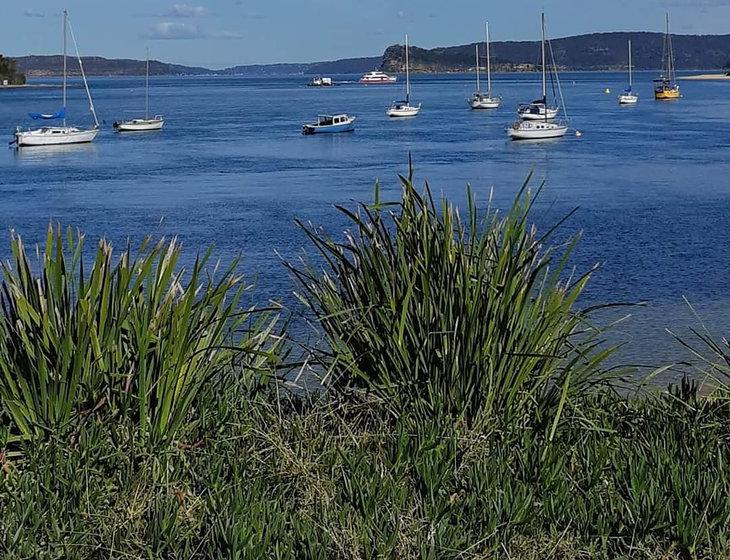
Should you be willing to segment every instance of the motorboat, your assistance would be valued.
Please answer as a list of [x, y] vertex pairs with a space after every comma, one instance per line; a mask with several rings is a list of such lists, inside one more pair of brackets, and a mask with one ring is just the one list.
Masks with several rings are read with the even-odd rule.
[[333, 86], [332, 78], [328, 77], [317, 76], [312, 78], [308, 85], [308, 86], [313, 87], [328, 87]]
[[360, 78], [359, 83], [367, 85], [374, 85], [393, 84], [397, 82], [397, 77], [388, 75], [383, 72], [375, 70], [365, 74]]
[[340, 114], [336, 115], [319, 115], [316, 122], [304, 124], [302, 128], [302, 134], [309, 135], [323, 133], [329, 133], [352, 132], [355, 128], [354, 124], [356, 117], [345, 114]]

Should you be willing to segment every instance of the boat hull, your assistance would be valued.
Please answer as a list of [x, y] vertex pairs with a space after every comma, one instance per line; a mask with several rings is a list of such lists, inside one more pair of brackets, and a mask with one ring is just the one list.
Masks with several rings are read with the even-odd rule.
[[354, 120], [353, 122], [343, 124], [319, 126], [314, 124], [307, 124], [303, 125], [302, 132], [304, 135], [323, 134], [341, 133], [348, 132], [353, 132], [355, 128]]
[[420, 111], [421, 106], [391, 107], [387, 109], [386, 114], [389, 117], [394, 118], [415, 117]]
[[623, 94], [618, 97], [618, 100], [619, 104], [624, 105], [636, 104], [638, 101], [638, 96], [631, 94]]
[[361, 78], [359, 81], [360, 84], [365, 85], [391, 85], [397, 83], [397, 78], [393, 77], [387, 79], [367, 79]]
[[18, 147], [49, 146], [79, 144], [92, 142], [98, 134], [99, 129], [81, 130], [74, 127], [49, 127], [47, 128], [25, 131], [19, 131], [15, 133], [15, 142]]
[[482, 98], [473, 98], [469, 100], [469, 104], [471, 108], [476, 110], [483, 109], [494, 109], [499, 108], [501, 102], [501, 98], [495, 98], [486, 97]]
[[119, 132], [153, 131], [162, 129], [164, 125], [164, 120], [160, 119], [136, 119], [130, 121], [114, 122], [114, 128]]
[[512, 140], [535, 140], [550, 139], [562, 137], [567, 133], [567, 126], [553, 123], [543, 123], [521, 122], [514, 125], [508, 129], [508, 134]]
[[680, 91], [678, 87], [673, 88], [659, 89], [655, 90], [655, 100], [675, 100], [681, 97]]

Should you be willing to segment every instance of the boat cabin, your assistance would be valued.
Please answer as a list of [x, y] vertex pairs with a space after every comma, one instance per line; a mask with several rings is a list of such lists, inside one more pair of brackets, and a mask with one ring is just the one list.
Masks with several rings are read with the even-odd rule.
[[340, 115], [318, 115], [317, 126], [329, 126], [333, 125], [344, 124], [348, 122], [349, 118], [345, 113]]

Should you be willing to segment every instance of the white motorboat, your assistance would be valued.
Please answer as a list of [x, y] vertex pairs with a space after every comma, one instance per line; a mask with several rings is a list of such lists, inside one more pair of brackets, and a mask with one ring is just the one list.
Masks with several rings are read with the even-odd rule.
[[340, 114], [336, 115], [319, 115], [316, 122], [303, 124], [302, 133], [306, 135], [325, 133], [332, 133], [351, 132], [355, 130], [355, 124], [356, 117], [345, 114]]
[[638, 101], [638, 95], [633, 92], [632, 87], [632, 60], [631, 39], [628, 42], [628, 71], [629, 79], [628, 88], [618, 96], [618, 101], [620, 105], [636, 104]]
[[491, 80], [490, 40], [489, 35], [489, 25], [487, 21], [486, 26], [486, 61], [488, 88], [486, 93], [480, 92], [480, 69], [479, 52], [478, 43], [475, 47], [476, 53], [476, 90], [469, 101], [469, 104], [472, 109], [494, 109], [499, 107], [502, 101], [501, 97], [492, 95]]
[[374, 85], [393, 84], [397, 82], [397, 77], [388, 75], [380, 71], [375, 70], [365, 74], [360, 78], [359, 83], [367, 85]]
[[328, 87], [333, 86], [333, 82], [331, 77], [314, 76], [307, 85], [311, 87]]
[[[566, 122], [556, 122], [552, 120], [558, 115], [558, 107], [549, 107], [547, 97], [547, 60], [545, 30], [544, 12], [541, 16], [541, 47], [542, 69], [542, 99], [520, 108], [528, 107], [527, 113], [528, 117], [518, 111], [520, 118], [507, 129], [509, 137], [514, 140], [534, 140], [558, 138], [566, 134], [568, 127]], [[560, 102], [565, 114], [565, 105], [562, 96], [562, 92], [551, 46], [550, 53], [551, 64], [560, 98]]]
[[410, 100], [411, 91], [410, 84], [409, 61], [409, 54], [408, 37], [406, 34], [405, 39], [405, 58], [406, 80], [406, 91], [405, 100], [394, 102], [386, 111], [387, 116], [395, 118], [402, 117], [413, 117], [417, 115], [421, 108], [421, 104], [415, 105], [411, 105]]
[[[62, 126], [44, 126], [36, 129], [24, 130], [19, 127], [15, 130], [13, 143], [18, 147], [41, 146], [88, 143], [95, 139], [99, 131], [99, 123], [84, 71], [83, 65], [73, 31], [68, 18], [68, 13], [64, 9], [63, 17], [63, 106], [54, 114], [30, 113], [30, 117], [35, 120], [45, 120], [62, 119]], [[67, 125], [66, 118], [67, 94], [67, 38], [69, 31], [73, 41], [86, 93], [88, 98], [90, 110], [96, 125], [90, 129], [81, 129], [77, 127]]]
[[120, 121], [114, 122], [113, 126], [119, 132], [129, 132], [152, 131], [163, 129], [164, 121], [163, 115], [156, 115], [150, 119], [149, 112], [149, 49], [147, 50], [146, 69], [145, 94], [145, 118], [124, 119]]

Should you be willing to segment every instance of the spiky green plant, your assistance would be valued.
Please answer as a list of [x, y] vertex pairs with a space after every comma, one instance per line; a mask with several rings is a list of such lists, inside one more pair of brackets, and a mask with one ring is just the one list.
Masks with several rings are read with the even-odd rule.
[[143, 242], [136, 257], [128, 246], [115, 261], [111, 244], [101, 239], [90, 270], [84, 264], [84, 237], [49, 228], [44, 251], [40, 257], [38, 274], [34, 273], [21, 238], [13, 234], [12, 247], [14, 266], [3, 264], [0, 323], [0, 401], [23, 437], [59, 434], [74, 421], [100, 411], [111, 417], [121, 417], [137, 427], [141, 441], [159, 443], [172, 440], [184, 426], [200, 392], [209, 384], [241, 375], [255, 375], [267, 360], [274, 359], [276, 317], [264, 316], [245, 328], [253, 310], [240, 309], [241, 297], [247, 287], [236, 273], [237, 261], [215, 275], [204, 275], [210, 252], [196, 259], [190, 273], [178, 266], [182, 247], [175, 241]]
[[599, 349], [595, 337], [587, 335], [586, 314], [576, 310], [576, 302], [589, 279], [591, 271], [574, 279], [565, 270], [577, 236], [562, 246], [547, 246], [552, 230], [541, 236], [527, 221], [534, 198], [524, 184], [513, 206], [502, 216], [490, 211], [482, 224], [471, 191], [466, 220], [445, 198], [437, 205], [427, 184], [423, 196], [417, 192], [410, 177], [401, 177], [402, 199], [398, 204], [380, 204], [377, 188], [375, 205], [360, 205], [356, 212], [338, 207], [351, 223], [353, 231], [342, 244], [312, 226], [301, 225], [324, 263], [323, 268], [289, 266], [304, 288], [302, 298], [318, 318], [332, 352], [326, 359], [327, 374], [323, 383], [341, 393], [364, 388], [391, 405], [395, 415], [409, 409], [433, 417], [442, 411], [472, 421], [498, 415], [508, 420], [529, 416], [538, 423], [557, 422], [562, 408], [574, 396], [603, 380], [606, 372], [601, 365], [612, 349]]

